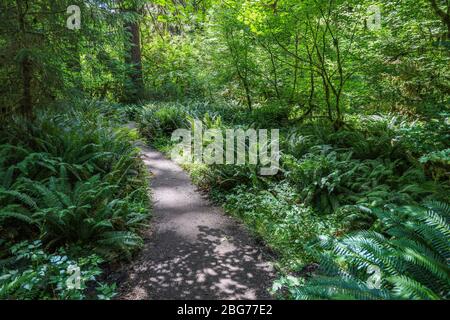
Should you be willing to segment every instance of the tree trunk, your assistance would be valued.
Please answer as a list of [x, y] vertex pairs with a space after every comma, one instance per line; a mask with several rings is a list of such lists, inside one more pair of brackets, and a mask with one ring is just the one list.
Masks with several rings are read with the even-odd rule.
[[31, 91], [32, 73], [32, 62], [30, 58], [30, 54], [27, 48], [26, 29], [25, 17], [29, 8], [26, 4], [24, 9], [23, 4], [21, 0], [16, 0], [16, 4], [18, 11], [18, 16], [20, 33], [19, 36], [20, 45], [23, 51], [23, 55], [20, 62], [20, 67], [22, 79], [22, 96], [20, 102], [20, 110], [23, 115], [29, 118], [33, 117], [32, 95]]
[[429, 0], [434, 11], [436, 15], [438, 15], [447, 28], [447, 39], [450, 40], [450, 1], [447, 1], [447, 12], [446, 12], [440, 8], [437, 2], [437, 0]]
[[129, 68], [127, 71], [127, 78], [128, 84], [125, 85], [125, 94], [124, 101], [136, 103], [143, 96], [144, 82], [143, 84], [142, 66], [141, 47], [140, 38], [139, 21], [131, 21], [125, 23], [124, 27], [125, 31], [125, 62]]

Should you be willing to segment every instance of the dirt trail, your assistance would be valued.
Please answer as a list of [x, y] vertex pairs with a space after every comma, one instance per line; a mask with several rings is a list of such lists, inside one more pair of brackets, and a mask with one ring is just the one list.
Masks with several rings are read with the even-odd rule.
[[212, 205], [195, 189], [186, 173], [177, 165], [158, 152], [148, 148], [141, 148], [145, 163], [153, 175], [151, 184], [153, 204], [153, 217], [150, 228], [145, 235], [145, 245], [139, 256], [125, 272], [126, 277], [120, 286], [120, 299], [271, 299], [266, 289], [270, 288], [273, 278], [273, 268], [264, 251], [246, 231], [243, 227], [231, 218], [224, 215], [222, 210]]

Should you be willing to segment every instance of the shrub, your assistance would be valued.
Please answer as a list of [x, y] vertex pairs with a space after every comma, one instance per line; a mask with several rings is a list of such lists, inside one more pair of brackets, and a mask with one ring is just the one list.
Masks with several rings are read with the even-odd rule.
[[[389, 115], [363, 116], [351, 116], [347, 118], [344, 127], [337, 131], [326, 121], [313, 119], [290, 127], [289, 108], [260, 107], [240, 115], [237, 107], [227, 111], [207, 104], [188, 103], [179, 108], [188, 120], [183, 126], [192, 129], [194, 119], [201, 120], [204, 128], [224, 129], [233, 127], [246, 128], [267, 128], [280, 127], [281, 173], [272, 177], [263, 177], [258, 174], [258, 166], [246, 164], [240, 166], [195, 164], [186, 166], [196, 184], [209, 191], [214, 200], [224, 203], [227, 211], [241, 219], [271, 247], [280, 254], [282, 270], [304, 274], [304, 270], [313, 270], [318, 253], [311, 249], [317, 234], [325, 234], [328, 239], [357, 231], [357, 236], [348, 236], [336, 241], [328, 240], [323, 243], [326, 254], [336, 254], [334, 262], [346, 272], [367, 280], [367, 275], [362, 267], [343, 262], [346, 258], [342, 252], [334, 252], [332, 247], [355, 246], [355, 252], [365, 250], [366, 242], [377, 241], [383, 244], [374, 249], [385, 250], [381, 255], [399, 254], [410, 250], [411, 245], [405, 244], [406, 248], [401, 248], [399, 240], [390, 234], [391, 229], [386, 227], [386, 214], [379, 214], [380, 208], [417, 206], [424, 201], [447, 201], [450, 190], [447, 179], [448, 126], [440, 118], [432, 123]], [[290, 288], [293, 298], [306, 298], [306, 294], [299, 291], [306, 279], [288, 275], [275, 284], [279, 288]], [[357, 294], [351, 297], [368, 298], [405, 298], [408, 294], [395, 295], [393, 289], [397, 284], [388, 281], [383, 291]], [[403, 209], [398, 209], [390, 216], [404, 217], [398, 224], [399, 228], [409, 228], [413, 223], [419, 225], [416, 215], [398, 213]], [[167, 134], [160, 130], [155, 133], [166, 137], [155, 141], [167, 151], [172, 147]], [[331, 287], [339, 281], [347, 281], [344, 273], [339, 273], [329, 282]], [[350, 297], [345, 290], [335, 297]], [[325, 269], [332, 263], [327, 260], [320, 265]], [[394, 275], [410, 271], [400, 267]], [[426, 130], [432, 130], [432, 137], [426, 136]], [[437, 295], [428, 297], [443, 297], [438, 289]], [[410, 298], [420, 297], [416, 291]], [[413, 274], [410, 279], [418, 281]], [[323, 270], [322, 276], [329, 276]]]
[[450, 230], [449, 225], [450, 207], [442, 203], [429, 203], [426, 209], [413, 207], [401, 207], [387, 211], [381, 211], [377, 212], [386, 230], [383, 234], [370, 231], [364, 231], [349, 235], [337, 240], [325, 237], [321, 239], [319, 246], [324, 252], [319, 251], [320, 270], [318, 274], [307, 280], [302, 285], [300, 281], [289, 289], [295, 299], [448, 299], [450, 295], [450, 271], [449, 267], [450, 249]]
[[186, 127], [185, 118], [186, 114], [181, 106], [174, 104], [167, 104], [162, 107], [150, 104], [144, 107], [139, 116], [139, 129], [142, 134], [151, 140], [152, 140], [160, 136], [168, 135], [169, 136], [177, 129]]
[[136, 233], [147, 215], [148, 200], [145, 171], [138, 157], [138, 151], [129, 140], [128, 132], [121, 129], [115, 129], [101, 122], [85, 122], [83, 116], [75, 117], [72, 122], [56, 117], [51, 118], [47, 114], [26, 130], [14, 125], [15, 137], [24, 137], [20, 141], [11, 139], [17, 145], [5, 144], [0, 146], [2, 181], [0, 188], [0, 202], [2, 206], [0, 213], [0, 219], [3, 223], [3, 231], [11, 241], [23, 230], [34, 229], [49, 246], [71, 243], [95, 244], [99, 249], [107, 247], [112, 254], [127, 253], [142, 242]]
[[[11, 257], [0, 265], [1, 272], [0, 281], [0, 299], [82, 299], [86, 298], [109, 299], [115, 296], [115, 285], [109, 285], [96, 280], [101, 276], [102, 272], [100, 265], [103, 261], [98, 255], [91, 255], [73, 260], [68, 257], [64, 249], [60, 248], [57, 253], [51, 254], [45, 253], [39, 240], [32, 242], [25, 241], [12, 246], [10, 249], [11, 253]], [[77, 289], [75, 280], [72, 282], [71, 276], [74, 274], [71, 269], [80, 268], [80, 287]], [[75, 285], [72, 287], [68, 286], [68, 283]], [[90, 287], [94, 289], [89, 292]]]
[[362, 205], [372, 207], [378, 207], [385, 204], [393, 204], [402, 205], [422, 201], [428, 198], [443, 199], [448, 191], [448, 186], [431, 181], [426, 177], [423, 170], [419, 167], [411, 167], [405, 170], [399, 169], [400, 160], [393, 161], [388, 158], [367, 159], [363, 160], [355, 159], [352, 152], [335, 149], [329, 145], [310, 146], [307, 151], [299, 160], [291, 155], [282, 156], [284, 173], [288, 180], [297, 187], [304, 202], [313, 206], [323, 212], [332, 212], [344, 205]]
[[329, 146], [318, 146], [311, 148], [312, 153], [307, 153], [302, 159], [298, 160], [288, 155], [283, 158], [283, 163], [287, 179], [297, 186], [304, 202], [313, 206], [323, 212], [333, 212], [343, 205], [354, 204], [358, 203], [373, 206], [377, 206], [387, 201], [403, 200], [398, 198], [399, 196], [408, 199], [406, 195], [393, 194], [389, 184], [394, 174], [395, 163], [384, 163], [379, 160], [367, 160], [363, 161], [352, 159], [352, 153], [338, 153]]
[[[0, 141], [0, 237], [3, 242], [0, 252], [8, 261], [17, 259], [8, 247], [24, 240], [40, 240], [44, 249], [36, 248], [37, 260], [23, 259], [4, 270], [10, 276], [3, 278], [2, 284], [5, 296], [13, 298], [49, 298], [56, 297], [52, 290], [60, 285], [61, 279], [48, 280], [43, 274], [48, 270], [51, 277], [61, 271], [49, 262], [55, 256], [61, 256], [60, 249], [78, 247], [77, 261], [96, 274], [101, 258], [108, 262], [114, 259], [129, 257], [142, 243], [139, 231], [149, 214], [147, 174], [135, 145], [136, 133], [119, 127], [115, 119], [109, 121], [97, 110], [84, 111], [82, 106], [75, 108], [66, 108], [67, 112], [60, 114], [48, 110], [38, 115], [33, 123], [24, 123], [21, 118], [14, 119], [1, 130]], [[66, 292], [62, 289], [60, 298], [84, 298], [81, 293]], [[111, 288], [103, 285], [101, 294], [108, 297]], [[42, 293], [26, 291], [36, 284]], [[90, 258], [92, 251], [97, 255]]]
[[253, 121], [255, 126], [266, 129], [276, 128], [280, 128], [288, 125], [289, 121], [290, 107], [288, 106], [282, 106], [274, 104], [265, 104], [259, 107], [252, 110], [251, 118]]
[[448, 149], [442, 150], [429, 153], [425, 155], [420, 158], [420, 162], [425, 165], [426, 172], [430, 174], [435, 181], [444, 180], [450, 181], [450, 148]]
[[317, 214], [310, 207], [306, 206], [299, 201], [299, 196], [295, 189], [288, 183], [272, 183], [265, 189], [255, 188], [237, 187], [225, 196], [225, 209], [232, 214], [239, 217], [259, 235], [278, 253], [285, 264], [294, 267], [306, 262], [311, 262], [312, 257], [305, 249], [310, 241], [315, 239], [316, 235], [324, 233], [331, 234], [339, 232], [341, 225], [337, 215], [325, 217]]

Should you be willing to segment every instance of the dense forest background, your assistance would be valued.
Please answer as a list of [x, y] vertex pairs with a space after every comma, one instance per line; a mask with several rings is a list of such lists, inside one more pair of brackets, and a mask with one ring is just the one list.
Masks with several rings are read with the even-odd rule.
[[[281, 171], [276, 177], [258, 177], [257, 166], [193, 165], [187, 168], [196, 183], [233, 214], [240, 218], [279, 254], [281, 278], [274, 284], [273, 292], [288, 298], [364, 298], [448, 299], [449, 295], [449, 252], [450, 130], [450, 0], [222, 0], [86, 0], [2, 0], [0, 6], [0, 174], [0, 243], [3, 275], [0, 279], [0, 297], [7, 298], [112, 298], [115, 286], [101, 281], [105, 262], [113, 264], [143, 244], [139, 234], [148, 214], [146, 174], [134, 145], [138, 134], [122, 127], [130, 118], [138, 123], [140, 135], [165, 152], [171, 148], [170, 133], [180, 127], [192, 128], [193, 119], [201, 119], [207, 128], [280, 128]], [[83, 292], [62, 289], [67, 278], [55, 276], [75, 262], [86, 267], [85, 279], [98, 278], [97, 292], [86, 285]], [[382, 287], [367, 286], [368, 268], [375, 265], [383, 272]], [[80, 28], [67, 28], [76, 22], [67, 8], [72, 5], [80, 7]], [[44, 264], [54, 277], [42, 276]], [[316, 276], [307, 281], [312, 271]]]
[[[61, 1], [3, 1], [2, 6], [2, 107], [6, 113], [19, 108], [28, 109], [65, 97], [84, 96], [126, 102], [137, 102], [141, 99], [210, 98], [224, 97], [246, 104], [249, 108], [268, 102], [291, 106], [301, 115], [327, 116], [338, 125], [346, 112], [364, 112], [370, 109], [406, 113], [436, 114], [448, 101], [448, 41], [450, 29], [447, 1], [388, 1], [379, 4], [369, 1], [208, 1], [197, 1]], [[81, 10], [81, 29], [71, 30], [65, 26], [69, 16], [66, 11], [69, 5], [77, 5]]]

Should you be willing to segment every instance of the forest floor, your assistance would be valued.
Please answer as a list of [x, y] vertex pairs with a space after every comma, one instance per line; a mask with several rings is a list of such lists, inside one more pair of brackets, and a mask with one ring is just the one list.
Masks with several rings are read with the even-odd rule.
[[145, 163], [152, 175], [151, 185], [153, 206], [153, 217], [150, 228], [144, 233], [145, 245], [137, 258], [125, 271], [125, 278], [120, 286], [120, 299], [270, 299], [269, 289], [274, 278], [274, 273], [269, 251], [258, 243], [241, 224], [225, 214], [222, 209], [211, 204], [203, 194], [196, 190], [189, 177], [178, 165], [164, 157], [161, 153], [146, 147], [142, 147], [142, 154]]

